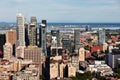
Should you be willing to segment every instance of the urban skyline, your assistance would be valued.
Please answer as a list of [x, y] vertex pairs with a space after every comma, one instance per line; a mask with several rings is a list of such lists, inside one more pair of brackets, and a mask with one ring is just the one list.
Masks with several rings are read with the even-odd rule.
[[[90, 0], [92, 1], [86, 0], [80, 0], [76, 1], [70, 0], [62, 0], [58, 1], [52, 0], [44, 0], [46, 1], [38, 0], [30, 0], [32, 1], [26, 0], [10, 0], [4, 1], [6, 0], [1, 0], [0, 7], [0, 11], [1, 13], [0, 18], [0, 22], [5, 22], [3, 21], [11, 22], [15, 22], [16, 20], [15, 15], [20, 12], [24, 14], [24, 15], [27, 19], [29, 21], [30, 16], [36, 16], [39, 20], [38, 21], [39, 23], [41, 19], [46, 19], [49, 22], [120, 22], [120, 1], [118, 0], [99, 0], [101, 1], [95, 0]], [[32, 10], [31, 8], [32, 6]]]
[[[38, 21], [36, 16], [31, 16], [30, 21], [32, 22], [26, 22], [26, 19], [22, 13], [18, 13], [16, 17], [16, 28], [12, 28], [13, 27], [12, 25], [11, 29], [7, 28], [1, 28], [1, 30], [8, 29], [8, 31], [3, 34], [0, 34], [0, 67], [0, 80], [32, 80], [84, 80], [91, 79], [101, 80], [102, 77], [104, 80], [108, 80], [107, 78], [116, 80], [119, 79], [119, 74], [120, 72], [116, 72], [114, 71], [120, 69], [120, 29], [105, 29], [102, 27], [97, 27], [98, 26], [103, 26], [98, 24], [97, 24], [96, 28], [98, 29], [93, 29], [93, 27], [89, 25], [84, 25], [84, 27], [80, 27], [80, 25], [67, 25], [61, 26], [58, 24], [55, 26], [52, 25], [48, 27], [47, 22], [47, 20], [41, 20], [41, 24], [38, 25], [37, 22]], [[116, 26], [115, 25], [111, 24], [107, 25], [113, 28]], [[47, 32], [47, 28], [49, 31], [51, 32]], [[117, 26], [120, 27], [119, 25], [116, 25]], [[10, 26], [9, 24], [8, 27]], [[113, 75], [116, 74], [118, 75]]]

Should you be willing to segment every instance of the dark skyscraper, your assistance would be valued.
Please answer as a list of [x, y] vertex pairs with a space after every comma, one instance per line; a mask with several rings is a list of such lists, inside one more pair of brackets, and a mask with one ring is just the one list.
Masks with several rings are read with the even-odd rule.
[[24, 27], [25, 25], [25, 45], [28, 46], [29, 45], [29, 41], [28, 30], [28, 23], [26, 21]]
[[71, 40], [67, 38], [63, 38], [62, 41], [62, 45], [63, 49], [68, 49], [71, 54], [72, 51], [71, 44]]
[[74, 30], [74, 40], [75, 46], [75, 50], [78, 50], [80, 47], [80, 30]]
[[43, 48], [42, 49], [42, 55], [45, 56], [46, 54], [46, 20], [42, 20], [42, 23], [40, 24], [39, 33], [39, 47]]
[[0, 57], [3, 57], [3, 45], [4, 45], [6, 40], [5, 35], [6, 34], [0, 34]]
[[58, 30], [51, 30], [51, 33], [52, 37], [56, 37], [57, 43], [57, 47], [59, 47], [60, 43], [60, 31]]

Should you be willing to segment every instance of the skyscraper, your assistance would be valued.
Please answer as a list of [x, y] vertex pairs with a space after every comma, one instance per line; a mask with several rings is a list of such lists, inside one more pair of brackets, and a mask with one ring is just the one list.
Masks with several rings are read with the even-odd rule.
[[36, 24], [37, 24], [37, 20], [35, 16], [32, 16], [31, 19], [31, 23]]
[[17, 34], [16, 30], [11, 30], [13, 29], [9, 30], [6, 32], [6, 43], [10, 43], [12, 46], [13, 52], [14, 57], [15, 55], [15, 46], [17, 39]]
[[[59, 30], [51, 30], [51, 35], [52, 35], [52, 42], [55, 42], [53, 41], [55, 37], [56, 38], [57, 44], [56, 44], [58, 48], [60, 44], [60, 31]], [[53, 46], [55, 46], [53, 45]], [[54, 44], [54, 43], [53, 43]], [[51, 45], [52, 46], [52, 45]]]
[[29, 30], [28, 26], [29, 26], [27, 22], [25, 20], [24, 28], [25, 26], [25, 45], [28, 46], [29, 45], [29, 41], [28, 30]]
[[35, 46], [36, 44], [36, 25], [31, 23], [29, 27], [29, 37], [30, 45]]
[[5, 34], [0, 34], [0, 58], [3, 57], [3, 46], [5, 43], [6, 39]]
[[43, 56], [46, 55], [46, 20], [42, 20], [42, 23], [40, 24], [39, 33], [39, 47], [43, 48], [42, 49], [42, 54]]
[[8, 30], [6, 33], [6, 43], [11, 43], [9, 44], [14, 45], [16, 43], [17, 37], [16, 30]]
[[98, 31], [98, 43], [99, 45], [103, 45], [105, 42], [105, 29], [101, 28], [99, 28]]
[[37, 37], [37, 21], [36, 17], [31, 17], [31, 23], [29, 27], [29, 37], [30, 45], [34, 46], [37, 45], [37, 39], [36, 41]]
[[67, 38], [63, 38], [62, 41], [62, 48], [64, 49], [68, 49], [71, 54], [72, 52], [71, 40]]
[[24, 17], [20, 12], [17, 16], [17, 37], [16, 50], [16, 55], [15, 53], [16, 57], [20, 57], [24, 58], [24, 54], [25, 40], [25, 28], [24, 24], [25, 26], [25, 21]]
[[24, 21], [25, 23], [24, 17], [20, 12], [17, 16], [17, 46], [25, 46], [25, 32]]
[[79, 49], [81, 45], [80, 44], [80, 30], [74, 30], [74, 37], [75, 49], [75, 50], [79, 51], [77, 50]]

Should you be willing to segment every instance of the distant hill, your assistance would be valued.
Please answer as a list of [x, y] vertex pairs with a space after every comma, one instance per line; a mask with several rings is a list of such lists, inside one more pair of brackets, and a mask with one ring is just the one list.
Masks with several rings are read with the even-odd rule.
[[0, 22], [0, 26], [6, 26], [11, 25], [15, 25], [15, 23], [13, 22]]

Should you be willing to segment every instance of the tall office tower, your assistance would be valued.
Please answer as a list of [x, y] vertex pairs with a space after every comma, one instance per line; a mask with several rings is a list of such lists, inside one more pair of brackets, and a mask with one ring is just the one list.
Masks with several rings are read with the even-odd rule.
[[24, 17], [20, 12], [17, 16], [17, 45], [15, 46], [25, 46], [25, 32], [24, 21], [25, 23]]
[[82, 46], [80, 49], [79, 47], [79, 61], [85, 61], [85, 50]]
[[63, 38], [62, 41], [62, 48], [64, 49], [68, 49], [71, 54], [72, 52], [71, 40], [67, 38]]
[[10, 43], [5, 43], [4, 47], [3, 45], [4, 49], [4, 58], [6, 59], [10, 59], [12, 57], [13, 49], [12, 44]]
[[5, 34], [0, 34], [0, 58], [4, 57], [3, 56], [3, 46], [5, 43], [6, 39]]
[[34, 63], [39, 64], [39, 74], [42, 75], [42, 70], [41, 59], [41, 55], [42, 51], [40, 47], [39, 49], [37, 46], [29, 46], [25, 48], [24, 51], [24, 59], [32, 60]]
[[37, 20], [35, 16], [32, 16], [31, 19], [31, 23], [36, 24], [37, 24]]
[[25, 26], [25, 45], [28, 46], [29, 45], [29, 41], [28, 30], [28, 24], [25, 20], [24, 28]]
[[37, 20], [35, 16], [32, 16], [30, 22], [31, 22], [29, 26], [29, 41], [30, 45], [34, 46], [37, 45], [38, 45], [37, 42]]
[[6, 33], [6, 43], [10, 43], [12, 45], [16, 44], [17, 37], [16, 30], [8, 30]]
[[[58, 30], [51, 30], [52, 40], [53, 47], [55, 43], [53, 42], [57, 42], [55, 46], [59, 47], [60, 43], [60, 31]], [[51, 46], [52, 46], [52, 45], [51, 44]]]
[[105, 29], [101, 28], [99, 28], [98, 31], [98, 43], [99, 45], [103, 45], [105, 42]]
[[75, 45], [75, 49], [78, 53], [78, 50], [80, 47], [81, 46], [80, 41], [80, 30], [74, 30], [74, 41]]
[[31, 17], [31, 23], [29, 27], [29, 37], [30, 45], [34, 46], [37, 45], [37, 21], [36, 17]]
[[42, 55], [45, 56], [46, 54], [46, 28], [47, 24], [46, 26], [46, 20], [42, 20], [42, 23], [40, 24], [39, 33], [39, 47], [43, 48], [42, 49]]

